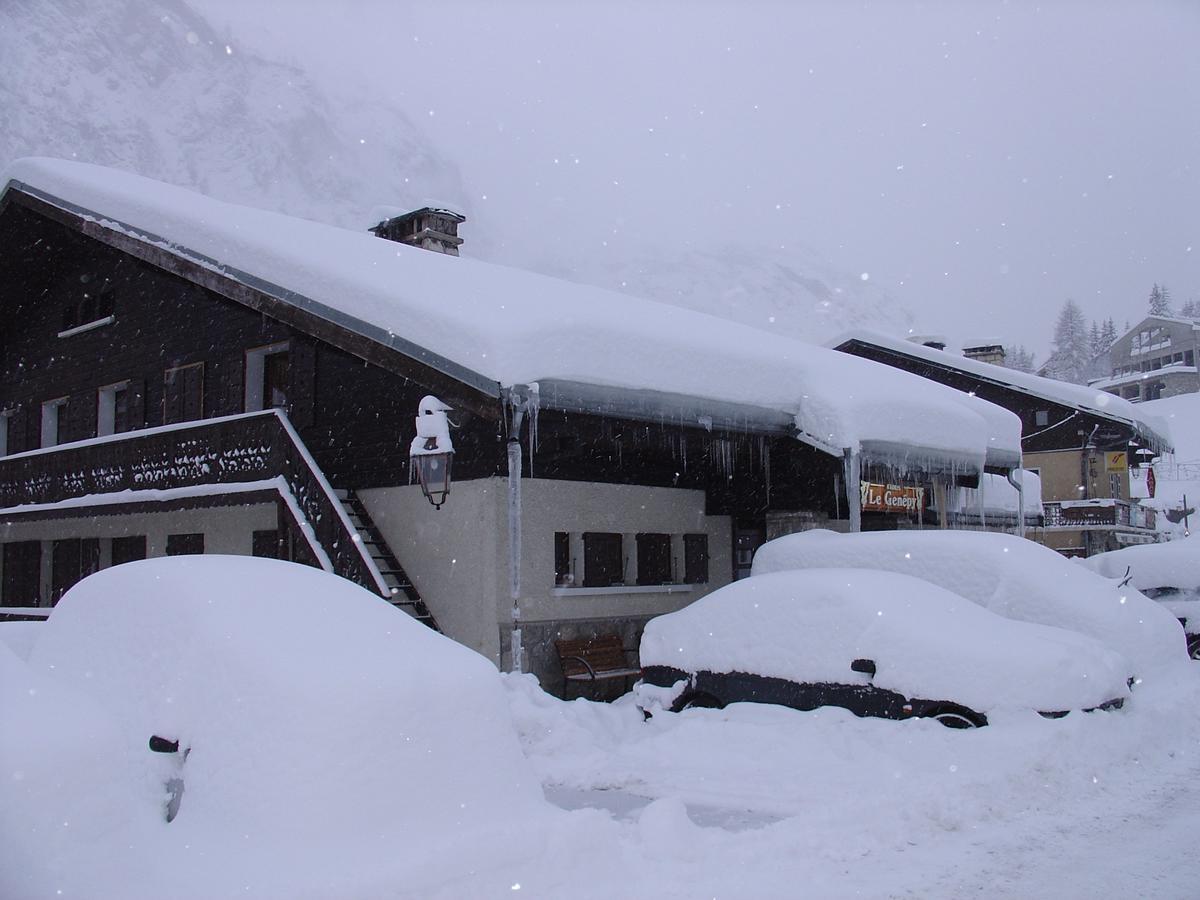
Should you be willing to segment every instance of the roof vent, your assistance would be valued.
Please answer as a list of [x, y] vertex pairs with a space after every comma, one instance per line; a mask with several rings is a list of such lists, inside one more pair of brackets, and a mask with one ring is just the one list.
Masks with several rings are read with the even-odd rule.
[[457, 234], [458, 225], [466, 220], [464, 216], [451, 210], [426, 207], [384, 220], [369, 230], [376, 236], [401, 243], [453, 256], [459, 256], [459, 247], [464, 241]]

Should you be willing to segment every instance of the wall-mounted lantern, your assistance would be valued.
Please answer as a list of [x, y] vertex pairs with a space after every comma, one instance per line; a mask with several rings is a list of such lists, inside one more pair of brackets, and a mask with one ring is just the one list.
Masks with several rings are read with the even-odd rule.
[[419, 481], [423, 494], [438, 510], [444, 503], [449, 493], [454, 450], [449, 433], [449, 421], [446, 415], [451, 409], [435, 397], [426, 395], [420, 402], [416, 425], [417, 435], [410, 445], [410, 484], [414, 477]]

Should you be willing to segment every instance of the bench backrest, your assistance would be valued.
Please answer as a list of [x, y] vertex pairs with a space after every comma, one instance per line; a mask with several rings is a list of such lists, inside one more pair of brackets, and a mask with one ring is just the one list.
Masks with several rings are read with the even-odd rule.
[[607, 634], [588, 639], [567, 639], [554, 641], [563, 668], [564, 674], [568, 676], [585, 673], [587, 668], [577, 659], [570, 657], [582, 657], [598, 672], [630, 668], [630, 663], [626, 656], [620, 636], [616, 634]]

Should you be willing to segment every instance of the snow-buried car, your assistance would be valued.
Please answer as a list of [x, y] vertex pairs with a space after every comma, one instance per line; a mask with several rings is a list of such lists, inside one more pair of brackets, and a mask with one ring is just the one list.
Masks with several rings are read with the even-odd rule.
[[1084, 561], [1084, 565], [1100, 575], [1120, 581], [1126, 580], [1144, 594], [1157, 601], [1179, 620], [1185, 631], [1190, 659], [1200, 660], [1200, 534], [1161, 544], [1139, 545], [1096, 555]]
[[1129, 693], [1129, 661], [1097, 640], [1063, 629], [1006, 619], [940, 587], [910, 576], [856, 569], [824, 569], [760, 575], [730, 584], [680, 611], [652, 619], [640, 642], [644, 679], [639, 689], [644, 705], [655, 699], [677, 711], [692, 706], [720, 706], [741, 701], [772, 703], [803, 710], [838, 705], [858, 715], [891, 718], [932, 717], [951, 727], [981, 727], [996, 710], [1032, 710], [1054, 718], [1070, 711], [1119, 708]]
[[1087, 568], [1029, 540], [1007, 534], [945, 530], [922, 530], [841, 534], [819, 530], [783, 536], [760, 547], [753, 560], [753, 576], [775, 572], [819, 568], [859, 568], [913, 576], [953, 592], [1005, 618], [1071, 630], [1095, 639], [1123, 655], [1132, 666], [1127, 674], [1141, 680], [1171, 680], [1188, 666], [1184, 634], [1171, 614], [1130, 585], [1096, 575]]

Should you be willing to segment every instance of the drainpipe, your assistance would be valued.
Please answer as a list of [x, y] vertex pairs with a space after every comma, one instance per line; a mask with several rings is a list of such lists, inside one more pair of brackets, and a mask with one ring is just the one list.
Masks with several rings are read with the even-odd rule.
[[1023, 487], [1023, 467], [1013, 470], [1009, 470], [1006, 474], [1006, 478], [1011, 485], [1015, 488], [1018, 494], [1018, 519], [1017, 534], [1020, 538], [1025, 536], [1025, 497]]
[[845, 448], [843, 453], [844, 478], [846, 485], [846, 492], [851, 532], [856, 533], [861, 532], [862, 528], [861, 513], [861, 456], [850, 448]]
[[523, 653], [520, 602], [521, 578], [521, 501], [522, 451], [520, 441], [520, 433], [525, 411], [524, 399], [512, 403], [512, 418], [507, 447], [509, 556], [508, 560], [512, 623], [510, 672], [519, 673], [523, 671]]

